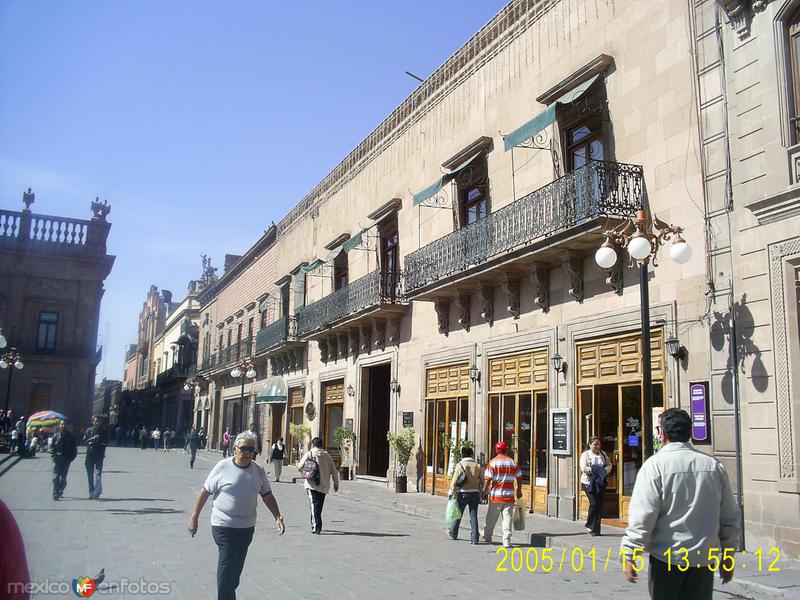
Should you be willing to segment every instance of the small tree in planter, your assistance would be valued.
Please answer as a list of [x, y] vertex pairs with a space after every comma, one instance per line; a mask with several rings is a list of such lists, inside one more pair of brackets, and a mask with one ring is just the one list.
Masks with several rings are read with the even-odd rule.
[[350, 470], [353, 465], [354, 459], [354, 454], [356, 435], [353, 430], [342, 427], [338, 427], [334, 433], [334, 437], [341, 450], [342, 456], [342, 460], [340, 468], [340, 472], [341, 478], [346, 480], [351, 479], [350, 474]]
[[289, 423], [290, 433], [294, 442], [296, 443], [297, 456], [296, 460], [299, 460], [303, 454], [302, 445], [303, 447], [303, 442], [306, 436], [310, 436], [311, 432], [311, 428], [304, 424]]
[[396, 434], [389, 432], [387, 434], [387, 439], [394, 453], [397, 466], [395, 477], [395, 489], [397, 493], [403, 493], [407, 492], [407, 468], [411, 455], [415, 448], [415, 431], [411, 428], [407, 428]]

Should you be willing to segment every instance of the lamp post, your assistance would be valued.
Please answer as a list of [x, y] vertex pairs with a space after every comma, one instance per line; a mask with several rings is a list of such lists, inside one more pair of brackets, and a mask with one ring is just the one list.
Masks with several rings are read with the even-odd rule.
[[[3, 417], [3, 428], [4, 434], [8, 429], [9, 424], [7, 419], [9, 407], [12, 376], [15, 368], [21, 370], [24, 366], [21, 355], [13, 347], [9, 351], [0, 356], [0, 368], [4, 369], [8, 369], [8, 377], [6, 394]], [[0, 338], [2, 338], [2, 347], [6, 347], [5, 339], [0, 333]]]
[[[230, 375], [234, 378], [241, 378], [240, 404], [243, 412], [245, 408], [244, 403], [244, 389], [247, 379], [254, 379], [257, 375], [254, 365], [247, 359], [243, 359], [231, 370]], [[255, 421], [255, 405], [253, 410], [254, 410], [253, 418]]]
[[652, 373], [650, 339], [650, 321], [648, 265], [655, 256], [660, 246], [671, 239], [670, 257], [678, 264], [684, 264], [691, 259], [691, 249], [682, 236], [683, 228], [667, 224], [655, 217], [651, 221], [646, 210], [637, 210], [635, 219], [626, 219], [620, 226], [604, 231], [605, 241], [595, 254], [595, 261], [602, 268], [609, 269], [615, 265], [618, 259], [617, 248], [626, 247], [632, 260], [637, 262], [639, 266], [642, 342], [642, 357], [644, 421], [643, 432], [645, 453], [648, 457], [653, 455], [652, 415]]

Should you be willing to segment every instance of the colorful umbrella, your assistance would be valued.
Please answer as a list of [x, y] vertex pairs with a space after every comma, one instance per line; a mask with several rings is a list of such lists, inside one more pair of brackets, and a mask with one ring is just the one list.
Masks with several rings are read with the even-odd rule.
[[49, 427], [53, 428], [57, 425], [59, 420], [67, 418], [60, 413], [53, 411], [39, 411], [30, 416], [27, 423], [27, 427]]

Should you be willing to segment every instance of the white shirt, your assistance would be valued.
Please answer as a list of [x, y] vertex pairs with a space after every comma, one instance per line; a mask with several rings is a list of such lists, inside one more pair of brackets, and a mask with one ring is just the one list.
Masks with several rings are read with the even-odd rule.
[[330, 482], [332, 477], [336, 488], [338, 488], [339, 482], [339, 476], [332, 457], [325, 449], [313, 448], [302, 456], [296, 467], [301, 470], [304, 463], [311, 454], [317, 460], [318, 464], [320, 480], [318, 484], [305, 478], [304, 485], [305, 489], [311, 489], [326, 494], [330, 492]]
[[604, 465], [607, 475], [611, 473], [612, 466], [606, 454], [601, 450], [599, 454], [595, 454], [590, 448], [581, 455], [580, 462], [581, 473], [580, 483], [583, 485], [590, 485], [589, 475], [592, 471], [592, 466], [596, 464]]
[[667, 563], [666, 551], [670, 551], [673, 565], [683, 564], [684, 555], [693, 567], [708, 566], [709, 548], [735, 548], [740, 534], [740, 512], [731, 490], [726, 468], [713, 457], [696, 450], [689, 441], [666, 444], [660, 451], [645, 462], [637, 476], [630, 504], [627, 530], [620, 543], [620, 549], [630, 556], [634, 548], [643, 548], [654, 558]]
[[233, 458], [227, 458], [218, 462], [212, 469], [203, 486], [206, 492], [213, 496], [212, 504], [211, 525], [232, 528], [246, 528], [255, 526], [257, 515], [257, 504], [260, 497], [272, 492], [264, 469], [253, 460], [247, 468], [236, 465]]

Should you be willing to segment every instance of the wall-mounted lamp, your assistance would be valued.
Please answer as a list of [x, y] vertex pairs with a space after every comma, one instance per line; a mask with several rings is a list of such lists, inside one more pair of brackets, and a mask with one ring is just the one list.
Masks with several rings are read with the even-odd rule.
[[567, 370], [567, 365], [564, 361], [562, 356], [558, 353], [557, 353], [551, 357], [551, 361], [553, 368], [557, 372], [555, 373], [560, 373], [565, 374]]
[[470, 379], [475, 383], [480, 381], [480, 372], [477, 366], [473, 364], [473, 365], [469, 367], [468, 371]]
[[400, 389], [400, 385], [397, 379], [392, 379], [390, 382], [390, 390], [394, 393], [398, 393]]
[[353, 397], [355, 395], [355, 391], [352, 385], [353, 384], [349, 384], [346, 390], [347, 394], [349, 397]]
[[670, 336], [666, 341], [666, 348], [669, 355], [676, 359], [681, 360], [686, 357], [686, 348], [680, 344], [680, 342], [678, 338], [674, 336]]

